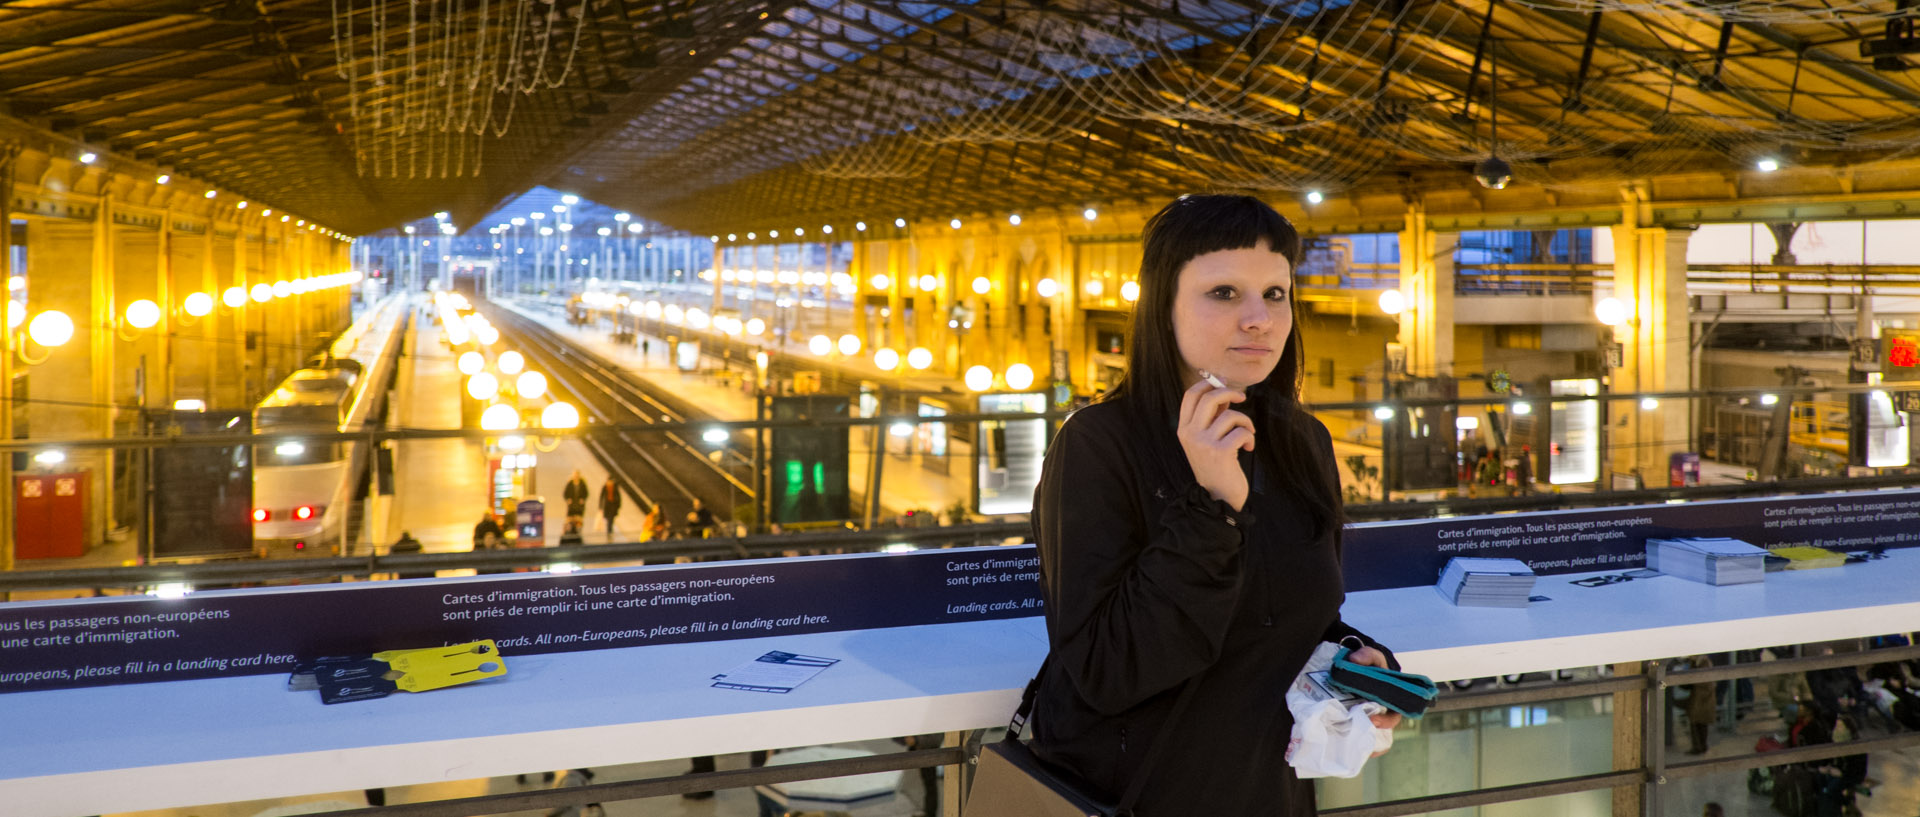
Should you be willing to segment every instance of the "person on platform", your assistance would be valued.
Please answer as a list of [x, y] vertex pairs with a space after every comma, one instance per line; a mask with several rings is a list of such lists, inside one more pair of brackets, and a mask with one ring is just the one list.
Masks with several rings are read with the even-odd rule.
[[[1345, 642], [1358, 663], [1392, 668], [1392, 654], [1341, 620], [1341, 496], [1330, 434], [1297, 400], [1305, 357], [1294, 290], [1301, 241], [1289, 221], [1254, 197], [1192, 194], [1169, 204], [1147, 222], [1127, 370], [1107, 398], [1075, 413], [1064, 423], [1046, 455], [1033, 513], [1051, 654], [1031, 717], [1034, 753], [1115, 801], [1137, 776], [1144, 782], [1136, 812], [1141, 817], [1208, 814], [1298, 817], [1315, 814], [1314, 786], [1297, 778], [1285, 757], [1293, 724], [1283, 694], [1321, 642]], [[1170, 711], [1189, 684], [1194, 689], [1179, 720], [1169, 723]], [[1400, 715], [1372, 716], [1375, 727], [1393, 729]], [[1152, 769], [1140, 771], [1147, 754], [1158, 753]]]
[[610, 476], [603, 485], [598, 497], [599, 510], [605, 522], [608, 541], [612, 542], [615, 526], [615, 521], [621, 509], [622, 501], [622, 496], [618, 486]]
[[473, 532], [473, 550], [491, 550], [500, 547], [504, 542], [504, 531], [496, 517], [491, 511], [487, 511], [476, 525]]
[[[423, 545], [407, 531], [402, 531], [400, 537], [390, 549], [390, 555], [413, 555], [423, 552]], [[424, 571], [398, 572], [394, 574], [397, 579], [434, 578], [435, 571], [428, 570]]]
[[590, 487], [578, 469], [574, 469], [562, 492], [566, 507], [566, 523], [570, 525], [577, 524], [584, 525], [587, 503], [590, 496]]
[[1534, 480], [1534, 469], [1533, 456], [1530, 445], [1522, 445], [1514, 467], [1515, 495], [1528, 495], [1532, 493]]
[[[1711, 725], [1718, 719], [1717, 685], [1714, 681], [1688, 685], [1689, 697], [1686, 706], [1691, 742], [1688, 754], [1701, 755], [1708, 751]], [[1713, 663], [1705, 656], [1693, 656], [1688, 663], [1694, 669], [1710, 668]]]
[[643, 519], [642, 526], [643, 541], [656, 541], [668, 538], [670, 526], [662, 506], [657, 502], [647, 510]]
[[699, 498], [693, 498], [692, 503], [692, 508], [686, 516], [686, 520], [690, 537], [695, 538], [705, 538], [710, 535], [717, 525], [717, 520], [712, 511], [706, 508], [703, 501]]
[[[504, 531], [499, 522], [491, 511], [487, 511], [476, 525], [473, 534], [473, 550], [477, 552], [497, 550], [505, 547]], [[505, 569], [480, 569], [475, 572], [482, 575], [510, 572]]]
[[1490, 488], [1499, 484], [1501, 477], [1501, 466], [1497, 452], [1489, 452], [1481, 455], [1476, 467], [1475, 478], [1476, 484]]

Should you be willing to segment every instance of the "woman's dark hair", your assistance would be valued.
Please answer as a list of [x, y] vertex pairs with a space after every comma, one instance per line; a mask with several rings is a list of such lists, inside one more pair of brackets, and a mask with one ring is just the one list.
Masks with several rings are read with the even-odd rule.
[[[1253, 248], [1262, 244], [1286, 258], [1291, 272], [1297, 272], [1301, 251], [1300, 237], [1290, 221], [1252, 195], [1186, 195], [1167, 205], [1147, 221], [1143, 231], [1143, 256], [1138, 278], [1139, 294], [1128, 336], [1128, 370], [1105, 399], [1126, 401], [1142, 420], [1166, 428], [1173, 426], [1186, 385], [1181, 380], [1181, 358], [1173, 328], [1173, 308], [1181, 271], [1196, 257], [1217, 251]], [[1319, 531], [1339, 524], [1341, 517], [1339, 489], [1332, 464], [1319, 461], [1316, 443], [1306, 434], [1312, 423], [1298, 402], [1303, 371], [1302, 317], [1298, 297], [1289, 297], [1293, 320], [1280, 360], [1263, 384], [1253, 389], [1264, 406], [1256, 420], [1257, 436], [1285, 487], [1306, 498]], [[1163, 456], [1183, 456], [1177, 449]]]

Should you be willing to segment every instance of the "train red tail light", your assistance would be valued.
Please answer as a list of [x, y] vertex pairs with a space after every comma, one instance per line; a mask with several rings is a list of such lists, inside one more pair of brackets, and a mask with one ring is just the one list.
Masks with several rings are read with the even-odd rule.
[[314, 515], [314, 508], [311, 506], [298, 506], [293, 513], [294, 517], [299, 520], [310, 520]]
[[252, 518], [255, 523], [263, 523], [271, 520], [271, 514], [269, 510], [262, 508], [256, 508], [252, 510]]
[[297, 551], [305, 549], [306, 545], [305, 541], [296, 541], [293, 548]]

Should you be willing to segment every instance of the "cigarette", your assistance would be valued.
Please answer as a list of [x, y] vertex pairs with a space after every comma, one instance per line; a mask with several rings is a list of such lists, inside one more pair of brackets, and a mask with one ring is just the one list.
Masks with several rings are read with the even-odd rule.
[[1216, 388], [1223, 389], [1227, 388], [1225, 384], [1218, 378], [1214, 375], [1204, 370], [1198, 371], [1204, 380]]

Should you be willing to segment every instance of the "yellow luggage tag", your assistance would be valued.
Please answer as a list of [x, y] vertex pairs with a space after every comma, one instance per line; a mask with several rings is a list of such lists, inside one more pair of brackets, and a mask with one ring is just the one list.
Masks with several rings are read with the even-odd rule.
[[394, 670], [403, 674], [395, 681], [400, 690], [412, 692], [422, 692], [505, 675], [507, 670], [493, 640], [484, 640], [466, 644], [435, 648], [383, 652], [375, 655], [376, 659], [387, 661]]
[[421, 649], [383, 651], [363, 660], [321, 668], [318, 680], [323, 703], [330, 704], [385, 697], [395, 691], [422, 692], [505, 675], [507, 669], [492, 639], [463, 644]]

